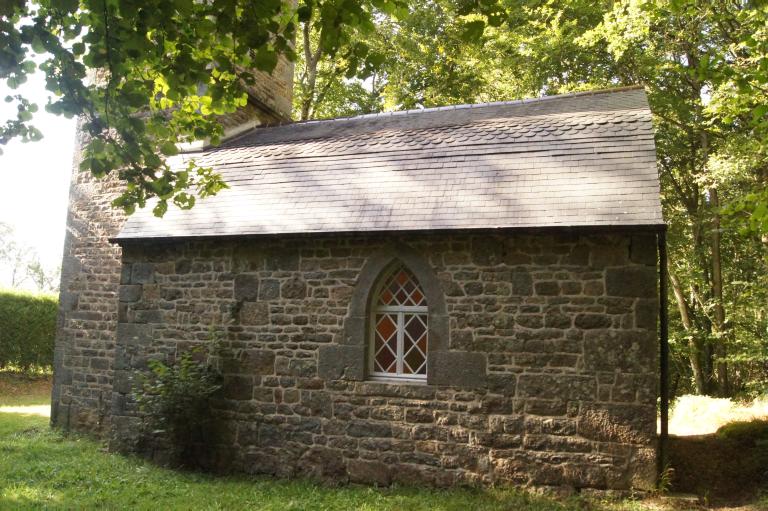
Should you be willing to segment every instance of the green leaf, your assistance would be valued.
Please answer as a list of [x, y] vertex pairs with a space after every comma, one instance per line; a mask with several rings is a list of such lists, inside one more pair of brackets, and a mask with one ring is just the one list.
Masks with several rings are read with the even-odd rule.
[[172, 156], [178, 154], [179, 150], [177, 146], [174, 142], [170, 141], [166, 141], [161, 144], [160, 149], [161, 153], [167, 156]]
[[6, 84], [12, 89], [16, 89], [27, 81], [26, 75], [22, 74], [18, 74], [10, 76], [6, 79]]
[[153, 215], [157, 217], [163, 217], [164, 215], [167, 211], [168, 207], [167, 200], [163, 199], [161, 199], [153, 209]]
[[275, 51], [266, 46], [262, 46], [256, 50], [253, 60], [255, 66], [261, 71], [270, 72], [274, 69], [278, 61], [278, 57]]
[[51, 0], [51, 5], [53, 8], [65, 13], [73, 13], [78, 9], [79, 5], [79, 0]]
[[43, 138], [43, 134], [37, 129], [33, 127], [30, 127], [28, 134], [29, 137], [31, 141], [38, 141], [42, 139]]
[[312, 7], [307, 5], [303, 5], [297, 9], [297, 14], [299, 22], [307, 22], [311, 19], [312, 15]]
[[376, 68], [380, 68], [386, 61], [386, 56], [381, 53], [370, 53], [367, 57], [367, 62], [371, 67]]
[[45, 45], [39, 36], [35, 35], [31, 43], [31, 47], [35, 53], [41, 54], [46, 52], [46, 48]]
[[761, 120], [768, 112], [768, 104], [763, 104], [755, 107], [752, 111], [752, 116], [753, 122], [757, 122]]
[[486, 25], [484, 21], [480, 20], [476, 20], [464, 24], [462, 28], [461, 39], [467, 42], [479, 42], [484, 32]]

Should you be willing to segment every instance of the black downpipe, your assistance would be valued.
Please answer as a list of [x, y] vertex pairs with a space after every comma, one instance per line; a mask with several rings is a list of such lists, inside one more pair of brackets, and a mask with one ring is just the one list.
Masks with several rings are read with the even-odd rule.
[[658, 475], [660, 480], [668, 462], [668, 431], [669, 409], [669, 371], [668, 314], [668, 281], [666, 232], [662, 231], [658, 235], [659, 275], [659, 339], [660, 361], [660, 429], [657, 464]]

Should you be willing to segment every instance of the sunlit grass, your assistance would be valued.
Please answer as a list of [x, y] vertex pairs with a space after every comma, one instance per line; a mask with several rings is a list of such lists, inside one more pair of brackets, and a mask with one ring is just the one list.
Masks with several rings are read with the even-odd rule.
[[741, 403], [725, 398], [715, 398], [704, 396], [684, 395], [675, 400], [670, 412], [669, 430], [670, 434], [682, 436], [708, 434], [716, 432], [720, 427], [730, 422], [747, 421], [762, 418], [768, 418], [768, 397], [756, 400], [749, 403]]
[[30, 405], [26, 406], [0, 406], [0, 413], [32, 414], [41, 416], [46, 417], [50, 417], [50, 405]]
[[13, 364], [9, 364], [0, 369], [0, 373], [8, 373], [25, 376], [33, 377], [47, 376], [49, 377], [53, 375], [53, 368], [49, 366], [33, 366], [26, 368], [22, 368]]

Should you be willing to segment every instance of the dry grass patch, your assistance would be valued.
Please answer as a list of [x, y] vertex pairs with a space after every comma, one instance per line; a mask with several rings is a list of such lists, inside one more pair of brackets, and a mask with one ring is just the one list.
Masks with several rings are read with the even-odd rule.
[[0, 371], [0, 407], [36, 406], [41, 407], [50, 405], [52, 381], [52, 374], [43, 372], [37, 373], [25, 373], [7, 370]]

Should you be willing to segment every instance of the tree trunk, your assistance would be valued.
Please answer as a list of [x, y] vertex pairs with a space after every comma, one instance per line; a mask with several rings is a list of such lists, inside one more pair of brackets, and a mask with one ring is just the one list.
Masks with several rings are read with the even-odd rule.
[[313, 52], [311, 46], [311, 37], [310, 22], [308, 21], [303, 23], [303, 48], [305, 60], [305, 72], [302, 81], [303, 97], [301, 103], [301, 120], [304, 121], [310, 119], [315, 99], [316, 91], [317, 69], [320, 58], [321, 49], [319, 45], [317, 49]]
[[680, 314], [683, 326], [688, 335], [688, 345], [689, 349], [688, 356], [693, 376], [696, 394], [703, 394], [705, 391], [705, 382], [700, 359], [701, 351], [699, 344], [695, 339], [695, 330], [691, 318], [691, 310], [689, 305], [685, 298], [678, 278], [674, 274], [670, 272], [670, 279]]
[[715, 188], [710, 188], [710, 199], [713, 210], [712, 227], [712, 241], [711, 245], [712, 255], [712, 291], [714, 303], [714, 320], [713, 324], [715, 337], [714, 353], [716, 358], [716, 364], [715, 369], [718, 387], [718, 391], [721, 396], [729, 396], [728, 364], [725, 360], [727, 353], [726, 345], [727, 329], [725, 322], [725, 311], [723, 303], [723, 294], [721, 242], [721, 223], [718, 192]]

